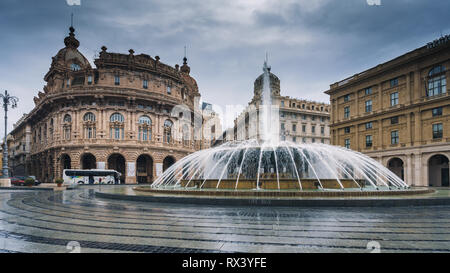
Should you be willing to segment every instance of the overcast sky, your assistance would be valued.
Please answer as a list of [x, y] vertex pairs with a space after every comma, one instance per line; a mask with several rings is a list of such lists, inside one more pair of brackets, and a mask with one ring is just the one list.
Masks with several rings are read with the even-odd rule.
[[[111, 52], [127, 53], [131, 47], [138, 54], [143, 53], [161, 57], [161, 61], [170, 65], [181, 64], [185, 45], [192, 76], [197, 80], [203, 100], [221, 106], [240, 104], [247, 105], [253, 94], [253, 82], [262, 71], [262, 65], [267, 51], [272, 71], [281, 79], [281, 94], [290, 96], [329, 103], [329, 97], [323, 93], [331, 84], [424, 45], [440, 36], [450, 34], [450, 1], [446, 0], [232, 0], [225, 1], [187, 0], [176, 1], [164, 0], [0, 0], [0, 89], [3, 94], [5, 89], [20, 99], [18, 108], [9, 112], [9, 131], [22, 114], [30, 111], [34, 106], [33, 98], [44, 85], [43, 78], [50, 66], [51, 58], [64, 46], [63, 39], [67, 36], [70, 23], [70, 13], [74, 12], [74, 24], [77, 39], [81, 42], [79, 49], [91, 62], [103, 44]], [[80, 2], [81, 5], [68, 6], [67, 2]], [[382, 5], [370, 5], [366, 2], [378, 3]], [[5, 131], [1, 125], [0, 134]]]

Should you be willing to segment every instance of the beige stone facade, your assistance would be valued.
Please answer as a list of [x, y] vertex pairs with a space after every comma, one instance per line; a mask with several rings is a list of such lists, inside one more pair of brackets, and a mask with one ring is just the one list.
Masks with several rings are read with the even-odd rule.
[[365, 153], [389, 168], [408, 184], [416, 186], [448, 186], [450, 149], [450, 97], [447, 82], [450, 77], [450, 43], [448, 37], [422, 47], [346, 79], [331, 85], [329, 90], [324, 93], [330, 94], [331, 108], [331, 126], [332, 144], [342, 146]]
[[[120, 171], [122, 183], [152, 182], [161, 172], [186, 155], [200, 149], [210, 147], [210, 141], [203, 141], [201, 134], [203, 130], [201, 111], [198, 105], [199, 95], [197, 83], [190, 75], [190, 69], [185, 58], [182, 66], [176, 65], [172, 67], [161, 62], [158, 56], [152, 57], [145, 54], [134, 55], [134, 51], [130, 49], [129, 54], [111, 53], [104, 47], [94, 62], [96, 68], [92, 68], [88, 61], [78, 50], [79, 43], [71, 27], [69, 36], [64, 39], [65, 47], [53, 57], [51, 67], [45, 77], [46, 84], [43, 91], [34, 98], [35, 107], [13, 130], [10, 135], [21, 144], [25, 131], [29, 137], [29, 150], [26, 155], [26, 173], [37, 177], [40, 181], [50, 182], [62, 175], [62, 169], [114, 169]], [[199, 130], [194, 130], [194, 124], [198, 124]], [[192, 116], [199, 122], [192, 122]]]
[[[329, 104], [294, 98], [287, 96], [281, 96], [280, 81], [276, 74], [270, 73], [270, 81], [272, 96], [272, 104], [277, 106], [276, 108], [280, 118], [279, 123], [280, 128], [278, 132], [280, 140], [284, 140], [291, 141], [295, 143], [321, 143], [330, 144], [330, 131], [329, 127], [330, 119], [330, 106]], [[261, 75], [254, 81], [254, 95], [247, 108], [236, 118], [234, 132], [237, 140], [252, 139], [260, 139], [259, 128], [260, 124], [259, 119], [259, 114], [262, 102], [263, 75]]]

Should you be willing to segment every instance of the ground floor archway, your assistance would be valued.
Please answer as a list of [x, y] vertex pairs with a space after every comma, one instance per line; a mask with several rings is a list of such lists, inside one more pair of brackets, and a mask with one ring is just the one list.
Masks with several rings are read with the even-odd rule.
[[123, 155], [122, 155], [118, 153], [113, 153], [115, 154], [111, 154], [108, 158], [108, 169], [112, 169], [117, 171], [121, 173], [120, 178], [120, 183], [123, 184], [125, 183], [126, 171], [125, 163], [126, 161]]
[[81, 165], [80, 163], [82, 169], [96, 169], [96, 159], [94, 155], [90, 153], [86, 153], [82, 155], [80, 160]]
[[388, 169], [396, 175], [401, 179], [404, 180], [404, 164], [403, 160], [397, 157], [396, 157], [389, 160], [387, 165]]
[[140, 183], [151, 183], [153, 180], [153, 160], [149, 155], [143, 154], [138, 157], [136, 163], [137, 168], [136, 169], [136, 174], [137, 182]]
[[168, 156], [164, 158], [163, 163], [163, 171], [164, 171], [174, 164], [176, 160], [175, 159], [175, 158], [171, 156]]
[[450, 177], [449, 168], [449, 160], [446, 156], [439, 154], [431, 157], [428, 161], [428, 170], [429, 174], [428, 181], [429, 186], [442, 187], [448, 187], [449, 185], [449, 175]]

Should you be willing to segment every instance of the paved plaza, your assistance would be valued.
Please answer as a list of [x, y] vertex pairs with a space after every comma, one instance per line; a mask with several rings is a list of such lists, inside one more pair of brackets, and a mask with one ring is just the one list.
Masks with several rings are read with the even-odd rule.
[[450, 252], [450, 206], [425, 207], [335, 208], [243, 207], [229, 207], [169, 204], [108, 200], [95, 197], [94, 192], [99, 186], [85, 186], [78, 189], [61, 192], [29, 190], [0, 190], [0, 252], [127, 252], [176, 253], [257, 252], [371, 252], [370, 245], [383, 252]]

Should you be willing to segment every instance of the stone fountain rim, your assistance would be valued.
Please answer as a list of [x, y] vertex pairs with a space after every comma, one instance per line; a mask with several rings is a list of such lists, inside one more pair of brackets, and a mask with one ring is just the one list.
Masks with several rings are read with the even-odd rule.
[[[112, 191], [104, 190], [102, 191], [96, 191], [95, 195], [100, 198], [131, 201], [161, 203], [185, 205], [229, 206], [262, 206], [285, 207], [396, 207], [419, 206], [450, 206], [450, 197], [433, 197], [427, 196], [413, 197], [393, 195], [383, 198], [375, 198], [378, 196], [364, 196], [344, 198], [337, 196], [327, 197], [323, 196], [319, 197], [299, 197], [295, 198], [279, 197], [270, 197], [238, 196], [233, 197], [217, 196], [202, 196], [174, 194], [170, 195], [159, 192], [152, 192], [148, 195], [142, 195], [118, 193]], [[410, 189], [409, 194], [414, 190], [417, 195], [435, 192], [435, 190], [426, 188]]]

